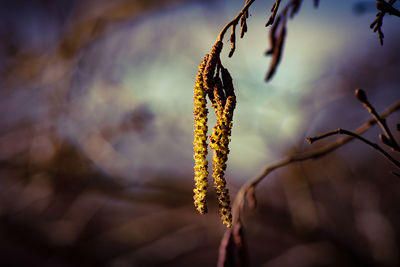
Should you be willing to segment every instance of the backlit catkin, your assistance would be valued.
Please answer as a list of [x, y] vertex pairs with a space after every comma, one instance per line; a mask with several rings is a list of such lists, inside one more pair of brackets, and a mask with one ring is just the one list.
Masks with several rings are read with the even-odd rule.
[[208, 132], [207, 119], [208, 110], [207, 107], [206, 92], [203, 85], [203, 75], [205, 66], [209, 56], [207, 54], [199, 66], [199, 70], [196, 79], [194, 90], [194, 123], [195, 127], [194, 134], [194, 158], [195, 162], [194, 171], [195, 175], [194, 180], [195, 180], [194, 199], [194, 204], [199, 213], [203, 214], [207, 212], [206, 202], [208, 170], [207, 151], [207, 130]]
[[233, 112], [236, 104], [236, 100], [232, 80], [228, 71], [221, 65], [220, 58], [220, 53], [222, 49], [222, 42], [218, 41], [212, 48], [209, 55], [205, 56], [199, 67], [194, 89], [194, 119], [195, 117], [194, 145], [195, 175], [194, 204], [197, 210], [202, 214], [207, 212], [206, 202], [208, 169], [207, 154], [207, 114], [208, 114], [206, 97], [208, 96], [215, 111], [217, 118], [217, 122], [210, 137], [210, 146], [213, 150], [213, 171], [214, 185], [217, 195], [220, 215], [222, 221], [227, 227], [231, 227], [232, 221], [229, 192], [226, 186], [226, 181], [224, 177], [229, 150], [228, 148], [231, 133]]
[[216, 112], [217, 118], [221, 116], [223, 116], [222, 115], [226, 100], [225, 94], [223, 90], [223, 85], [221, 80], [217, 75], [214, 79], [214, 91], [213, 89], [214, 100], [212, 104], [212, 106]]
[[213, 172], [214, 184], [217, 195], [219, 207], [219, 211], [222, 221], [227, 227], [231, 227], [232, 219], [229, 192], [226, 186], [226, 181], [224, 177], [229, 151], [228, 144], [229, 146], [232, 124], [233, 113], [236, 103], [236, 98], [234, 94], [232, 81], [228, 71], [221, 66], [222, 75], [224, 84], [223, 85], [224, 93], [222, 90], [222, 85], [218, 77], [216, 78], [215, 87], [214, 86], [215, 109], [217, 117], [217, 123], [213, 130], [213, 132], [210, 137], [210, 146], [213, 150]]
[[214, 75], [216, 68], [218, 62], [220, 58], [220, 54], [223, 46], [223, 44], [221, 41], [217, 41], [212, 48], [209, 55], [205, 69], [203, 74], [204, 88], [212, 103], [214, 102], [213, 88], [214, 86]]
[[213, 159], [213, 172], [214, 184], [217, 195], [219, 207], [219, 213], [220, 213], [222, 222], [228, 227], [231, 227], [232, 220], [229, 192], [226, 186], [226, 181], [224, 177], [229, 150], [228, 145], [230, 141], [230, 136], [231, 132], [233, 111], [235, 107], [236, 101], [234, 96], [229, 96], [222, 114], [217, 120], [217, 125], [214, 127], [212, 135], [210, 137], [211, 141], [210, 146], [214, 150]]

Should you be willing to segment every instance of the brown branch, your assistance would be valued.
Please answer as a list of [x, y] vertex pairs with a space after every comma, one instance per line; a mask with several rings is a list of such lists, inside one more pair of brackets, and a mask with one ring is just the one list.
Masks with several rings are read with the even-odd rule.
[[233, 25], [232, 26], [232, 27], [230, 39], [231, 46], [230, 51], [228, 57], [232, 57], [233, 54], [236, 48], [236, 24], [235, 24]]
[[248, 0], [242, 9], [237, 15], [237, 16], [225, 25], [221, 31], [218, 36], [217, 41], [222, 41], [224, 36], [224, 35], [229, 28], [230, 27], [234, 25], [237, 25], [239, 21], [243, 14], [244, 14], [249, 11], [248, 10], [248, 9], [255, 0]]
[[[384, 35], [382, 31], [383, 19], [386, 13], [386, 11], [381, 11], [376, 14], [376, 19], [371, 23], [370, 28], [373, 29], [374, 32], [378, 32], [378, 37], [380, 41], [380, 44], [383, 45], [383, 43]], [[385, 1], [379, 0], [377, 2], [377, 10], [382, 9], [384, 10], [388, 8], [383, 7], [387, 5], [384, 4], [391, 6], [397, 1], [395, 0], [389, 0], [387, 4]], [[384, 2], [385, 4], [381, 3]]]
[[[286, 36], [286, 24], [288, 13], [290, 18], [292, 18], [296, 15], [299, 10], [303, 0], [290, 0], [276, 18], [276, 21], [272, 25], [269, 36], [270, 40], [271, 47], [266, 53], [267, 56], [272, 55], [272, 60], [269, 68], [267, 73], [265, 77], [265, 81], [269, 81], [273, 77], [280, 62], [282, 55], [285, 40]], [[275, 3], [271, 10], [276, 13], [280, 2], [275, 2]], [[266, 26], [270, 25], [271, 19], [275, 20], [275, 14], [273, 13], [267, 23]], [[276, 35], [278, 27], [280, 28], [279, 35]]]
[[384, 136], [380, 137], [381, 141], [388, 146], [392, 148], [392, 150], [396, 151], [400, 151], [400, 148], [393, 136], [387, 124], [385, 119], [380, 117], [378, 113], [369, 101], [366, 94], [364, 90], [358, 88], [355, 92], [355, 96], [375, 119], [376, 120], [383, 131], [386, 137], [386, 139]]
[[242, 223], [238, 222], [234, 227], [227, 229], [222, 240], [219, 248], [218, 267], [239, 266], [248, 266], [248, 251], [246, 243], [244, 237], [244, 231]]
[[272, 59], [269, 69], [265, 78], [266, 81], [269, 81], [275, 73], [278, 66], [281, 60], [283, 51], [284, 43], [286, 36], [286, 18], [283, 18], [283, 20], [280, 31], [278, 37], [275, 42], [275, 44], [273, 48]]
[[386, 2], [382, 0], [378, 0], [376, 6], [379, 11], [384, 12], [390, 15], [394, 15], [400, 17], [400, 11], [395, 8], [389, 3]]
[[273, 24], [275, 20], [275, 18], [277, 14], [281, 0], [276, 0], [274, 4], [271, 9], [272, 14], [270, 16], [265, 26], [265, 27], [269, 27], [268, 26]]
[[[239, 222], [241, 210], [244, 204], [244, 200], [246, 196], [248, 191], [255, 188], [262, 180], [275, 170], [295, 162], [306, 161], [306, 160], [317, 159], [326, 155], [332, 152], [355, 138], [351, 136], [346, 136], [339, 139], [335, 142], [318, 149], [311, 151], [291, 156], [277, 163], [273, 164], [269, 166], [258, 176], [244, 184], [239, 190], [234, 200], [232, 208], [233, 216], [233, 225]], [[374, 125], [376, 124], [376, 119], [369, 119], [354, 132], [359, 135], [365, 132]], [[395, 112], [400, 110], [400, 101], [391, 106], [383, 112], [380, 116], [381, 118], [385, 118]]]
[[333, 135], [340, 134], [347, 135], [357, 139], [363, 142], [372, 148], [378, 151], [382, 154], [397, 167], [400, 168], [400, 162], [395, 159], [378, 145], [361, 136], [358, 134], [344, 129], [338, 128], [338, 129], [330, 131], [315, 137], [307, 137], [307, 141], [311, 144], [316, 141], [320, 140]]

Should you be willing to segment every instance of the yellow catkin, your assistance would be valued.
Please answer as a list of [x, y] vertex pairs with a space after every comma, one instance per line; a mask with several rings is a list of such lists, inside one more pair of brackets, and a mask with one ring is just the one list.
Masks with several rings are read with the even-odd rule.
[[216, 112], [217, 118], [221, 116], [222, 116], [225, 105], [226, 99], [225, 94], [223, 90], [223, 85], [221, 80], [217, 75], [214, 79], [214, 91], [213, 89], [214, 100], [212, 104], [212, 106]]
[[220, 55], [223, 45], [222, 41], [217, 41], [212, 48], [209, 55], [203, 74], [204, 88], [212, 103], [214, 103], [214, 97], [213, 93], [214, 83], [214, 75], [217, 64], [218, 63], [220, 59]]
[[207, 54], [199, 66], [199, 70], [196, 79], [194, 90], [194, 124], [195, 128], [194, 133], [194, 158], [195, 162], [194, 171], [195, 175], [194, 180], [195, 180], [194, 199], [194, 204], [199, 213], [203, 214], [207, 212], [206, 202], [208, 170], [207, 151], [207, 130], [208, 132], [207, 119], [208, 110], [207, 107], [206, 92], [203, 85], [203, 74], [208, 58]]
[[210, 146], [213, 150], [213, 170], [214, 186], [217, 194], [219, 209], [219, 214], [220, 212], [222, 222], [228, 227], [230, 227], [232, 223], [232, 217], [231, 212], [229, 192], [226, 186], [226, 181], [224, 177], [229, 151], [228, 144], [229, 146], [232, 124], [233, 113], [236, 103], [235, 95], [231, 95], [226, 99], [226, 103], [222, 113], [217, 111], [217, 125], [213, 128], [213, 132], [210, 138], [211, 141]]

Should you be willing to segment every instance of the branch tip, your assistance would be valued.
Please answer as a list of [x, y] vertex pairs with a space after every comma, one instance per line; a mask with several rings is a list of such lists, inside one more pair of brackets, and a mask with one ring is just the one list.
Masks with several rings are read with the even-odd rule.
[[363, 103], [367, 103], [368, 101], [367, 95], [366, 94], [364, 90], [359, 88], [355, 90], [355, 95], [358, 100]]

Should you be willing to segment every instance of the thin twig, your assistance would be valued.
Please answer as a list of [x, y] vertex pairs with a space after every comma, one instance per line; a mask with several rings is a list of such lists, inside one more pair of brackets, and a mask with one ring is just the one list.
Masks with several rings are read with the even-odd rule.
[[382, 0], [378, 0], [376, 5], [377, 9], [390, 15], [394, 15], [400, 17], [400, 11], [393, 7], [391, 4], [386, 2]]
[[[378, 32], [378, 37], [381, 45], [383, 45], [383, 43], [384, 35], [382, 31], [383, 19], [386, 13], [387, 12], [379, 10], [381, 11], [376, 14], [376, 19], [371, 23], [370, 28], [374, 30], [374, 32]], [[385, 5], [384, 7], [382, 4], [383, 1], [378, 0], [377, 3], [377, 9], [384, 9]], [[389, 0], [387, 4], [391, 6], [392, 5], [398, 0]]]
[[[240, 217], [241, 208], [243, 207], [245, 197], [247, 193], [250, 188], [254, 188], [266, 177], [275, 170], [290, 164], [296, 162], [304, 161], [312, 159], [317, 159], [326, 155], [332, 152], [355, 138], [351, 136], [346, 136], [339, 139], [335, 142], [318, 149], [311, 151], [291, 156], [277, 163], [273, 164], [269, 166], [258, 176], [244, 184], [239, 190], [234, 200], [232, 208], [233, 218], [233, 226], [239, 221]], [[374, 125], [376, 124], [376, 119], [369, 119], [354, 132], [359, 135], [365, 132]], [[400, 110], [400, 101], [391, 106], [383, 112], [380, 116], [381, 118], [385, 118], [396, 111]]]
[[282, 56], [283, 49], [286, 36], [286, 17], [285, 17], [281, 20], [283, 20], [279, 34], [275, 44], [273, 48], [273, 52], [272, 56], [273, 56], [268, 72], [265, 78], [266, 81], [269, 81], [272, 77], [276, 71], [277, 68], [281, 60]]
[[221, 31], [218, 36], [217, 41], [222, 41], [224, 36], [224, 35], [229, 28], [230, 26], [238, 24], [239, 21], [241, 17], [248, 9], [255, 0], [248, 0], [242, 9], [237, 15], [237, 16], [225, 25]]
[[338, 128], [338, 129], [330, 131], [315, 137], [307, 137], [307, 141], [311, 144], [316, 141], [320, 140], [332, 135], [341, 134], [351, 136], [363, 142], [372, 148], [378, 151], [382, 154], [397, 167], [400, 168], [400, 162], [395, 159], [383, 149], [378, 145], [361, 136], [360, 135], [350, 131], [344, 129]]
[[272, 14], [270, 16], [266, 24], [265, 23], [265, 27], [269, 27], [268, 26], [273, 24], [275, 20], [275, 18], [277, 14], [281, 0], [275, 0], [275, 2], [272, 8], [271, 9]]
[[[265, 77], [265, 81], [269, 81], [274, 75], [282, 57], [283, 48], [286, 37], [286, 24], [288, 17], [292, 18], [296, 15], [299, 10], [303, 0], [290, 0], [277, 16], [275, 22], [274, 22], [277, 10], [279, 6], [279, 1], [276, 2], [271, 10], [274, 12], [269, 19], [266, 26], [269, 26], [272, 22], [272, 27], [269, 34], [271, 47], [266, 53], [267, 56], [272, 55], [272, 60], [270, 66], [267, 73]], [[276, 34], [278, 27], [280, 30], [277, 36]]]
[[392, 150], [399, 151], [400, 151], [400, 148], [393, 136], [387, 124], [385, 119], [380, 117], [380, 116], [371, 103], [370, 103], [364, 90], [358, 88], [355, 92], [355, 96], [375, 119], [376, 120], [386, 136], [389, 140], [388, 144], [387, 142], [386, 144], [385, 139], [381, 139], [385, 144], [392, 148]]

